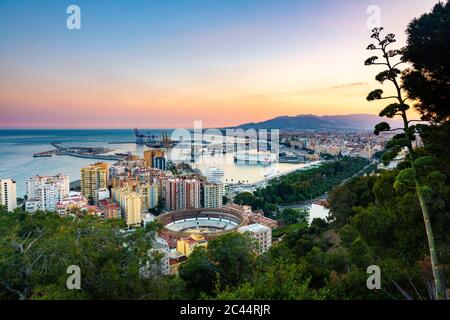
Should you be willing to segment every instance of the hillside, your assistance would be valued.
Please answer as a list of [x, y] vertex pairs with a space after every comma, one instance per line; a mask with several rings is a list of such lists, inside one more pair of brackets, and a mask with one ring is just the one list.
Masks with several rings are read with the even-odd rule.
[[[247, 123], [237, 126], [237, 128], [247, 129], [251, 128], [258, 129], [279, 129], [292, 130], [296, 129], [313, 130], [353, 129], [364, 130], [369, 130], [373, 129], [375, 125], [383, 120], [378, 115], [360, 114], [354, 114], [350, 115], [320, 116], [312, 115], [282, 116], [261, 122], [253, 123]], [[390, 121], [391, 126], [401, 125], [399, 121]]]

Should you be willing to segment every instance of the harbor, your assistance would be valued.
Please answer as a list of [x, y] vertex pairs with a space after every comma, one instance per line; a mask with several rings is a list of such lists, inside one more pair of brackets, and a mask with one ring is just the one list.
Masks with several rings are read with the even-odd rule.
[[122, 153], [109, 154], [115, 150], [102, 147], [87, 147], [69, 146], [65, 146], [58, 142], [53, 142], [49, 143], [56, 149], [37, 153], [33, 153], [33, 157], [37, 158], [57, 156], [69, 156], [88, 159], [118, 161], [123, 160], [130, 154], [120, 154]]
[[[171, 136], [171, 129], [149, 130], [133, 132], [130, 128], [121, 130], [65, 130], [61, 132], [49, 131], [41, 131], [42, 137], [26, 136], [27, 142], [27, 148], [23, 149], [24, 156], [20, 161], [25, 164], [24, 169], [16, 174], [15, 178], [19, 180], [35, 174], [50, 174], [65, 173], [72, 177], [78, 177], [80, 167], [87, 165], [92, 161], [104, 161], [112, 163], [125, 159], [131, 154], [142, 157], [144, 151], [163, 141]], [[260, 150], [245, 150], [251, 144], [244, 139], [237, 141], [240, 143], [225, 143], [207, 138], [194, 142], [190, 139], [179, 140], [171, 137], [172, 147], [167, 148], [167, 161], [191, 163], [192, 167], [203, 172], [212, 166], [221, 168], [224, 172], [223, 183], [237, 188], [262, 183], [279, 175], [285, 174], [302, 168], [308, 163], [297, 162], [285, 163], [280, 155], [279, 161], [264, 161], [264, 157], [269, 152]], [[253, 160], [263, 160], [246, 162], [246, 152], [256, 155]], [[243, 161], [235, 161], [236, 154], [240, 154]], [[25, 185], [20, 185], [19, 190], [23, 193]], [[8, 167], [15, 166], [11, 162]], [[143, 142], [141, 136], [146, 136]], [[178, 140], [176, 146], [173, 140]], [[30, 153], [33, 158], [30, 162]], [[165, 131], [169, 134], [162, 134]], [[53, 149], [49, 150], [51, 145]]]

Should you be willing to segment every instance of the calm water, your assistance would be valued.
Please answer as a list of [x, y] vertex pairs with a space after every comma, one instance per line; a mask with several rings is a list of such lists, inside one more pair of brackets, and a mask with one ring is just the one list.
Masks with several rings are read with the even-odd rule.
[[[133, 130], [0, 130], [0, 178], [13, 178], [17, 183], [17, 195], [21, 198], [25, 193], [25, 183], [26, 179], [35, 175], [53, 175], [61, 173], [69, 176], [71, 181], [79, 180], [80, 169], [96, 160], [76, 158], [68, 156], [54, 156], [50, 158], [33, 158], [34, 153], [52, 150], [51, 142], [58, 142], [73, 146], [103, 146], [118, 152], [129, 152], [141, 156], [147, 147], [133, 143], [113, 143], [117, 142], [134, 142], [134, 134]], [[275, 164], [271, 166], [250, 165], [240, 165], [234, 164], [231, 157], [224, 160], [209, 156], [199, 158], [199, 163], [194, 165], [203, 171], [211, 166], [224, 168], [225, 174], [225, 180], [236, 182], [241, 181], [250, 183], [262, 180], [266, 174], [290, 171], [304, 165], [288, 164]], [[160, 135], [162, 130], [150, 130], [152, 134]]]

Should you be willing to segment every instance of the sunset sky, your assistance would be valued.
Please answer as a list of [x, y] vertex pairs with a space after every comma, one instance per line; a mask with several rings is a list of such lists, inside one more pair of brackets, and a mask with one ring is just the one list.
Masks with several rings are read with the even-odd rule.
[[[404, 45], [406, 26], [410, 20], [430, 10], [437, 0], [216, 0], [0, 0], [0, 128], [159, 128], [192, 127], [194, 120], [202, 120], [205, 127], [218, 127], [263, 120], [280, 115], [378, 113], [381, 105], [365, 102], [367, 92], [380, 86], [372, 79], [381, 69], [364, 66], [363, 61], [372, 53], [365, 50], [370, 41], [370, 31], [366, 26], [368, 6], [375, 4], [381, 8], [381, 21], [386, 30], [398, 34], [398, 45]], [[66, 26], [66, 7], [75, 3], [81, 7], [81, 30], [68, 30]]]

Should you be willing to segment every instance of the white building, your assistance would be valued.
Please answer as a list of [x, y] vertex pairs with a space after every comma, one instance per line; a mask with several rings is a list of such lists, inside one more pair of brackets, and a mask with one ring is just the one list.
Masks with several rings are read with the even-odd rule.
[[101, 189], [96, 190], [96, 197], [99, 201], [109, 199], [110, 197], [110, 193], [108, 189], [109, 188], [99, 188]]
[[[62, 216], [67, 214], [77, 209], [81, 211], [86, 209], [88, 205], [88, 200], [82, 196], [80, 192], [70, 192], [68, 197], [61, 201], [57, 202], [56, 207], [56, 211]], [[29, 207], [29, 210], [27, 208], [27, 211], [33, 212], [36, 211], [34, 207], [39, 205], [34, 202], [27, 202], [27, 207]]]
[[220, 184], [208, 183], [204, 185], [204, 207], [207, 208], [221, 208], [223, 205], [223, 197], [225, 193], [225, 189], [223, 184]]
[[27, 179], [26, 185], [27, 191], [27, 201], [25, 207], [27, 211], [32, 212], [39, 210], [55, 211], [57, 208], [57, 203], [69, 197], [70, 185], [68, 176], [62, 175], [57, 175], [55, 176], [38, 176]]
[[146, 212], [147, 213], [142, 213], [142, 221], [145, 228], [146, 226], [146, 225], [150, 223], [155, 221], [156, 217], [156, 216], [150, 213]]
[[28, 212], [34, 213], [35, 212], [39, 210], [40, 210], [40, 201], [33, 199], [29, 200], [27, 200], [25, 204], [25, 210]]
[[238, 228], [238, 232], [242, 233], [246, 233], [248, 232], [252, 238], [256, 240], [259, 246], [259, 250], [261, 253], [265, 252], [271, 247], [272, 243], [272, 229], [268, 227], [264, 226], [260, 224], [253, 224], [251, 225], [245, 226]]
[[13, 211], [17, 206], [17, 205], [16, 182], [14, 180], [10, 179], [0, 179], [0, 205], [4, 206], [7, 208], [8, 212]]
[[223, 183], [224, 175], [224, 170], [220, 168], [214, 167], [209, 167], [206, 173], [206, 177], [208, 181], [208, 182], [213, 183], [219, 184]]

